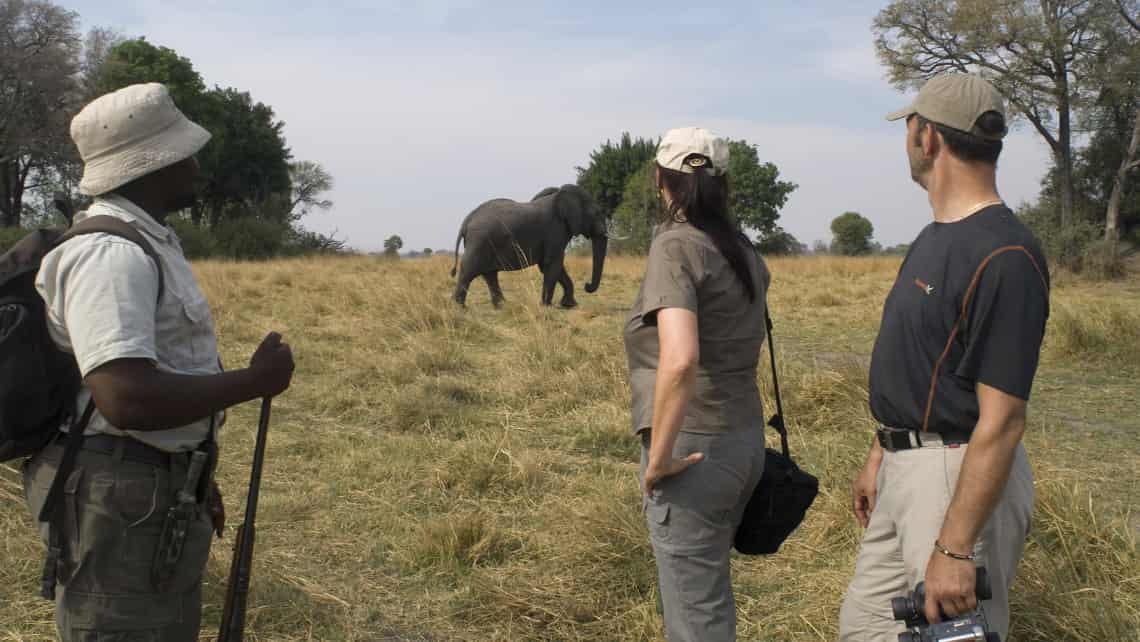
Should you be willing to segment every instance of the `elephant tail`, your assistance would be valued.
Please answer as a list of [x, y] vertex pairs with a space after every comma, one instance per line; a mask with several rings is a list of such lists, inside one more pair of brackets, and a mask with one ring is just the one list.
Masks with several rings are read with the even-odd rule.
[[466, 230], [466, 222], [465, 220], [459, 231], [456, 242], [454, 264], [450, 273], [451, 277], [455, 277], [457, 273], [457, 269], [459, 260], [459, 254], [458, 254], [460, 243], [464, 238]]

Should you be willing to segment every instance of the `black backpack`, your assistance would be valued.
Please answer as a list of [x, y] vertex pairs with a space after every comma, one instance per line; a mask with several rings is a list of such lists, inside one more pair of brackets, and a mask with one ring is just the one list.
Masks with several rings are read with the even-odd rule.
[[57, 510], [63, 481], [69, 476], [82, 441], [82, 435], [95, 409], [92, 401], [80, 416], [74, 416], [75, 402], [81, 383], [80, 371], [73, 355], [58, 348], [49, 333], [44, 303], [35, 287], [35, 278], [44, 257], [61, 244], [80, 235], [103, 233], [122, 238], [140, 246], [159, 268], [158, 299], [163, 297], [164, 283], [160, 259], [148, 241], [126, 222], [110, 216], [91, 217], [67, 229], [50, 228], [33, 231], [0, 257], [0, 463], [34, 455], [59, 434], [59, 428], [67, 422], [71, 425], [64, 454], [39, 517], [40, 521], [49, 522], [49, 558], [45, 568], [43, 593], [54, 595], [56, 563], [59, 557]]
[[0, 257], [0, 462], [30, 456], [44, 447], [70, 417], [81, 382], [74, 356], [59, 349], [49, 335], [44, 304], [35, 288], [34, 281], [44, 255], [61, 244], [80, 235], [99, 233], [114, 235], [139, 245], [159, 266], [159, 298], [163, 290], [161, 263], [152, 247], [141, 234], [125, 222], [111, 216], [93, 216], [65, 230], [52, 228], [35, 230]]

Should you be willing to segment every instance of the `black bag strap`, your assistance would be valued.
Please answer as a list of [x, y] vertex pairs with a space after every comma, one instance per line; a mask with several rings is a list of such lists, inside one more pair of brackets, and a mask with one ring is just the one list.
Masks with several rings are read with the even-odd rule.
[[779, 434], [781, 438], [782, 452], [785, 457], [790, 458], [787, 433], [783, 413], [782, 400], [778, 381], [773, 334], [773, 323], [770, 317], [767, 306], [765, 306], [765, 321], [773, 383], [777, 412], [768, 420], [768, 425], [774, 428]]
[[[61, 525], [63, 508], [62, 496], [65, 486], [73, 471], [84, 437], [84, 433], [96, 409], [93, 396], [80, 416], [73, 417], [62, 457], [37, 519], [48, 524], [48, 548], [41, 579], [41, 594], [45, 599], [54, 600], [60, 565], [63, 559], [64, 542]], [[95, 215], [73, 225], [56, 240], [57, 247], [71, 239], [88, 234], [102, 233], [125, 239], [139, 246], [154, 263], [158, 272], [158, 286], [157, 301], [161, 303], [165, 288], [165, 282], [161, 259], [152, 245], [143, 235], [128, 223], [112, 216]]]
[[96, 215], [87, 218], [71, 227], [60, 236], [56, 243], [57, 246], [76, 237], [91, 234], [100, 233], [107, 234], [125, 239], [139, 246], [154, 262], [158, 271], [158, 301], [163, 298], [165, 283], [161, 260], [153, 246], [142, 234], [128, 223], [115, 217], [107, 215]]
[[73, 469], [84, 438], [84, 433], [96, 408], [93, 397], [88, 402], [82, 415], [75, 418], [70, 425], [67, 440], [62, 457], [37, 519], [48, 524], [48, 550], [41, 578], [41, 594], [45, 599], [54, 600], [59, 568], [63, 555], [63, 542], [61, 522], [63, 504], [62, 497], [64, 487]]

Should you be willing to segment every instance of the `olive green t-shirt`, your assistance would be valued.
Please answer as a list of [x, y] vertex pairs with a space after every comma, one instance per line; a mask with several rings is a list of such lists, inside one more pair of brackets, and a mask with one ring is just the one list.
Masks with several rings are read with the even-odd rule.
[[688, 408], [682, 427], [685, 432], [714, 433], [764, 425], [763, 411], [757, 384], [757, 366], [765, 337], [764, 314], [770, 275], [760, 256], [749, 248], [745, 253], [756, 289], [756, 299], [750, 302], [745, 286], [708, 236], [688, 223], [666, 223], [658, 228], [650, 249], [644, 280], [625, 324], [624, 337], [630, 375], [632, 428], [635, 433], [651, 426], [659, 347], [655, 312], [665, 308], [689, 309], [697, 315], [700, 353], [695, 395]]

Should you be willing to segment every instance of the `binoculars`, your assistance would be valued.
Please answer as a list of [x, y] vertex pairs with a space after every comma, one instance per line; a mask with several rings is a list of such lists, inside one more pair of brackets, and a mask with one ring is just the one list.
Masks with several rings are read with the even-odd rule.
[[[925, 616], [925, 589], [924, 582], [920, 582], [909, 596], [892, 599], [892, 608], [894, 619], [906, 622], [907, 630], [898, 636], [899, 642], [1001, 642], [999, 634], [988, 631], [988, 625], [980, 606], [972, 612], [951, 620], [947, 620], [934, 624], [929, 623]], [[987, 572], [984, 567], [977, 567], [976, 587], [975, 593], [979, 603], [992, 597], [992, 592]]]

